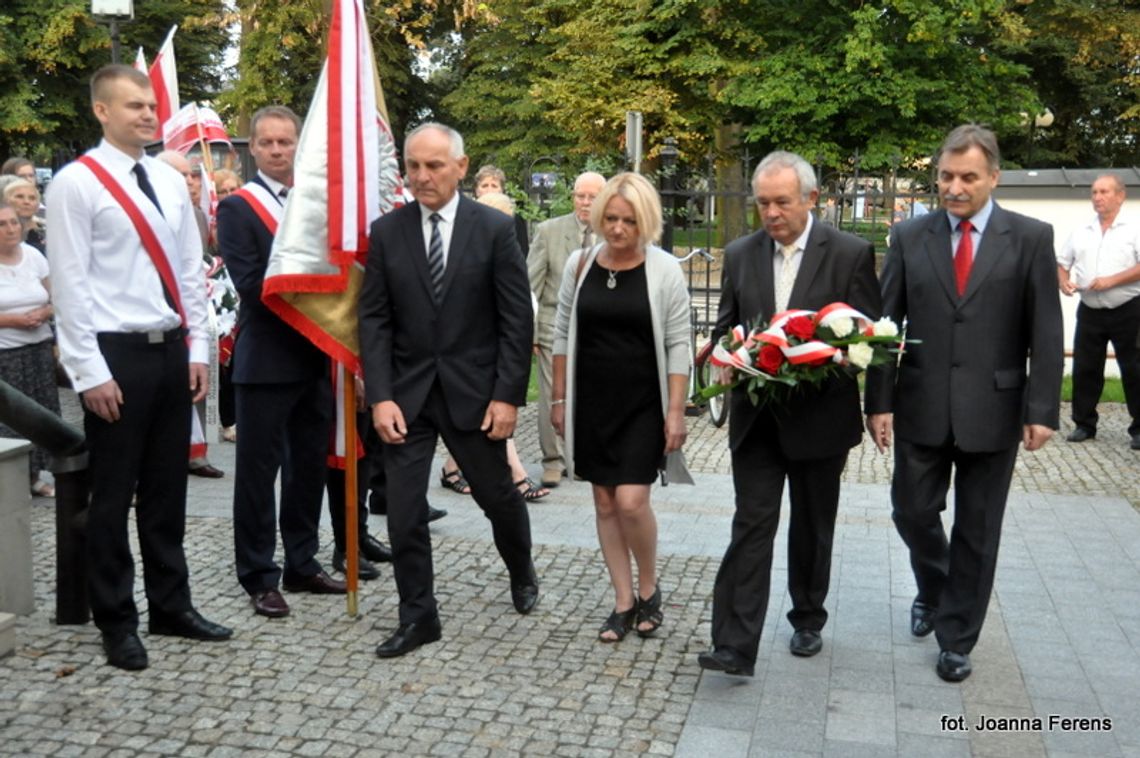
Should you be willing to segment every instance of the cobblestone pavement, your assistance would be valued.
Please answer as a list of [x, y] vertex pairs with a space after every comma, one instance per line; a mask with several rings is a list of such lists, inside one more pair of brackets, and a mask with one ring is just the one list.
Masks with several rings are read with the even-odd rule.
[[[754, 681], [701, 674], [694, 656], [708, 645], [711, 587], [732, 519], [732, 500], [725, 432], [695, 417], [687, 450], [699, 486], [654, 488], [667, 619], [661, 638], [601, 645], [594, 636], [612, 601], [597, 547], [588, 485], [567, 482], [531, 509], [542, 600], [532, 616], [515, 615], [486, 521], [470, 499], [430, 486], [431, 500], [451, 513], [432, 527], [444, 639], [401, 659], [381, 661], [372, 652], [395, 624], [396, 595], [389, 571], [361, 587], [360, 617], [348, 619], [342, 599], [292, 594], [290, 618], [270, 621], [253, 615], [233, 576], [230, 506], [234, 445], [213, 444], [210, 459], [228, 473], [224, 480], [191, 480], [187, 542], [195, 601], [208, 617], [236, 628], [234, 641], [211, 644], [147, 636], [144, 612], [141, 633], [151, 655], [151, 668], [135, 675], [105, 667], [93, 626], [54, 626], [54, 520], [50, 501], [36, 500], [33, 509], [36, 612], [18, 621], [16, 655], [0, 661], [0, 755], [531, 755], [606, 756], [624, 752], [670, 755], [984, 755], [1140, 755], [1140, 514], [1140, 453], [1128, 450], [1124, 409], [1107, 406], [1097, 441], [1074, 446], [1060, 439], [1018, 462], [993, 603], [974, 661], [977, 671], [963, 686], [946, 685], [933, 676], [933, 643], [913, 640], [905, 630], [906, 611], [914, 591], [906, 556], [890, 522], [887, 491], [891, 460], [865, 445], [850, 456], [840, 513], [824, 653], [805, 662], [787, 655], [783, 516], [772, 579], [774, 590]], [[1073, 733], [945, 732], [940, 716], [1030, 716], [1043, 713], [1114, 718], [1114, 731]], [[519, 449], [534, 475], [539, 471], [533, 407], [520, 415]]]

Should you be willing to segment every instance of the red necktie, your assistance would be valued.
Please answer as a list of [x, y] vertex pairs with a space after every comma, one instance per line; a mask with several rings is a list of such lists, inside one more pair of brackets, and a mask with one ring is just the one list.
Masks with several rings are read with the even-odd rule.
[[973, 246], [971, 232], [972, 226], [969, 220], [962, 220], [958, 227], [961, 237], [954, 256], [954, 269], [958, 293], [961, 297], [965, 291], [973, 259]]

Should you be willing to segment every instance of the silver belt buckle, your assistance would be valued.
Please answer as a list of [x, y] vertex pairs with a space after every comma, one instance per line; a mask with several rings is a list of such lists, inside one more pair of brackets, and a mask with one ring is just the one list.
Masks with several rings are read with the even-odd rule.
[[146, 333], [148, 344], [160, 344], [164, 342], [164, 332], [161, 330], [148, 330]]

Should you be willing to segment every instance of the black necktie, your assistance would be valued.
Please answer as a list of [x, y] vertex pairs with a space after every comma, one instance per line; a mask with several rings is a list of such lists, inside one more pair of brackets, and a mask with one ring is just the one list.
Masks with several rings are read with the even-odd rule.
[[439, 229], [439, 223], [443, 218], [437, 213], [432, 213], [429, 218], [432, 224], [432, 228], [428, 256], [429, 271], [436, 300], [440, 300], [442, 289], [442, 283], [444, 272], [443, 247], [442, 239]]
[[136, 176], [138, 185], [144, 194], [149, 198], [161, 215], [162, 210], [153, 187], [149, 181], [146, 171], [141, 163], [136, 163], [132, 170]]
[[284, 187], [279, 191], [278, 196], [283, 199], [287, 198], [289, 191], [289, 187]]

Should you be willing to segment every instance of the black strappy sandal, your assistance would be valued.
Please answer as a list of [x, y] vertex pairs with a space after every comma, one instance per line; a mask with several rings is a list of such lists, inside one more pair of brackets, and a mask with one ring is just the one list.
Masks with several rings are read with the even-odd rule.
[[441, 469], [440, 485], [459, 494], [468, 495], [472, 493], [469, 484], [462, 475], [461, 470], [457, 469], [451, 472], [447, 472], [446, 469]]
[[[646, 638], [653, 636], [663, 623], [663, 613], [661, 609], [662, 598], [659, 585], [657, 585], [653, 594], [648, 600], [638, 598], [636, 606], [637, 611], [635, 629], [639, 637]], [[652, 625], [646, 629], [641, 628], [646, 622]]]
[[538, 500], [550, 494], [550, 490], [545, 487], [541, 487], [535, 484], [535, 482], [528, 477], [514, 483], [526, 502]]
[[[613, 643], [621, 641], [632, 628], [637, 615], [637, 603], [626, 611], [621, 612], [614, 610], [600, 628], [598, 634], [599, 641], [606, 643]], [[603, 636], [607, 632], [614, 633], [613, 639]]]

